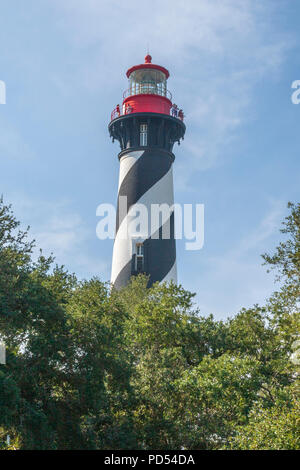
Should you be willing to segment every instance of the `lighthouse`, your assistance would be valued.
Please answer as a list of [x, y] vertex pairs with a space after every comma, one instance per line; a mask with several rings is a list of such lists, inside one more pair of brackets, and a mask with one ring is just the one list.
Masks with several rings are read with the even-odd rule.
[[[167, 90], [168, 69], [152, 63], [152, 58], [148, 53], [143, 64], [133, 66], [127, 71], [128, 89], [124, 92], [122, 106], [118, 105], [112, 112], [109, 127], [110, 136], [119, 142], [121, 151], [118, 155], [120, 164], [115, 237], [112, 262], [111, 283], [118, 289], [126, 285], [132, 276], [143, 273], [149, 276], [149, 287], [155, 282], [177, 281], [176, 250], [174, 215], [173, 165], [175, 158], [173, 151], [174, 144], [184, 138], [185, 128], [183, 111], [173, 102], [171, 93]], [[144, 219], [143, 230], [132, 230], [135, 220], [142, 215]]]

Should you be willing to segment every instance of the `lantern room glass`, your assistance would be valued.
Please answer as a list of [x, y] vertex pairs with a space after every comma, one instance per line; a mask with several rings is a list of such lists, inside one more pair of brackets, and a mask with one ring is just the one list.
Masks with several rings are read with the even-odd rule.
[[167, 82], [165, 74], [161, 71], [153, 69], [140, 69], [131, 73], [129, 80], [129, 95], [146, 94], [156, 94], [162, 96], [167, 96]]

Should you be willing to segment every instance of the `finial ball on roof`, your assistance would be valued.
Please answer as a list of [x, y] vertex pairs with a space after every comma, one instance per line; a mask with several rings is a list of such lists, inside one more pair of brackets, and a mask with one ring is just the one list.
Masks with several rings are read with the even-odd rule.
[[145, 58], [145, 63], [151, 63], [152, 59], [151, 55], [147, 54]]

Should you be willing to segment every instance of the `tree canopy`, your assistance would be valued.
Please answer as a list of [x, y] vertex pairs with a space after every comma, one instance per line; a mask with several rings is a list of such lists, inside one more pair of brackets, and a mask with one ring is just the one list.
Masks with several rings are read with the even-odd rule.
[[116, 292], [109, 284], [97, 278], [82, 281], [41, 253], [37, 261], [33, 256], [34, 242], [29, 241], [28, 230], [23, 232], [11, 209], [0, 199], [0, 339], [6, 346], [7, 363], [0, 366], [0, 449], [107, 449], [300, 449], [299, 370], [299, 305], [300, 283], [300, 204], [289, 204], [290, 212], [281, 229], [285, 237], [273, 254], [262, 255], [268, 268], [277, 270], [280, 287], [263, 306], [255, 305], [224, 321], [217, 321], [211, 316], [203, 317], [193, 303], [193, 294], [174, 284], [156, 284], [148, 290], [146, 276], [134, 277], [126, 288]]

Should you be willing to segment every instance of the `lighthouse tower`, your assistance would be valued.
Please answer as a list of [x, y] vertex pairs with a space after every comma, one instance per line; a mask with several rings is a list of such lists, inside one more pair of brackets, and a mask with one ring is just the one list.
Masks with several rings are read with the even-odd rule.
[[[129, 88], [124, 92], [122, 108], [118, 105], [112, 113], [109, 131], [111, 138], [119, 141], [121, 150], [118, 156], [120, 163], [116, 232], [113, 253], [111, 283], [118, 289], [126, 285], [131, 276], [143, 273], [149, 275], [149, 286], [158, 281], [177, 281], [176, 258], [176, 247], [174, 233], [174, 212], [173, 177], [172, 168], [175, 157], [172, 151], [174, 143], [183, 139], [185, 131], [183, 120], [183, 113], [172, 101], [172, 95], [167, 89], [168, 70], [161, 66], [152, 64], [152, 57], [148, 54], [145, 58], [145, 63], [131, 67], [126, 74], [129, 80]], [[147, 223], [148, 231], [144, 233], [132, 233], [129, 228], [133, 220], [142, 212], [145, 218], [145, 210], [148, 218]], [[159, 207], [171, 208], [166, 221], [162, 211], [159, 215], [160, 224], [156, 225], [151, 218]]]

